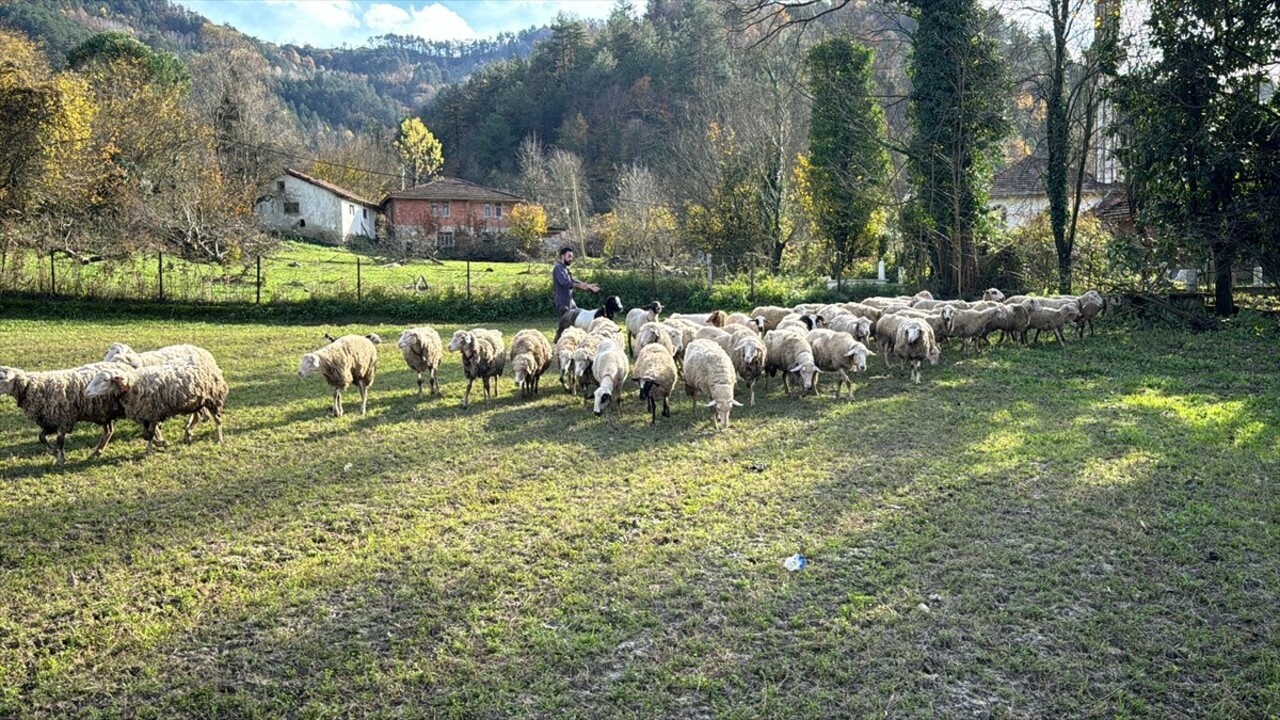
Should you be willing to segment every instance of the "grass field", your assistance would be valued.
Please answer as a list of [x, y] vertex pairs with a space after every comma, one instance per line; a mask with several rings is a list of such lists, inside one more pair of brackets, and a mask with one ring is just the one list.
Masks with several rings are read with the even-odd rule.
[[[1280, 714], [1280, 368], [1274, 360], [1280, 329], [1274, 319], [1244, 312], [1227, 331], [1198, 335], [1111, 325], [1084, 341], [995, 350], [967, 360], [951, 348], [917, 387], [873, 358], [851, 401], [784, 397], [776, 382], [719, 435], [683, 399], [652, 429], [635, 399], [627, 403], [621, 427], [611, 429], [562, 392], [522, 401], [505, 378], [498, 401], [459, 408], [463, 384], [456, 355], [445, 358], [442, 399], [422, 399], [394, 345], [385, 345], [367, 416], [327, 417], [328, 391], [319, 378], [298, 379], [297, 360], [329, 331], [377, 332], [392, 339], [400, 328], [9, 319], [0, 320], [0, 363], [36, 368], [64, 367], [95, 359], [116, 339], [141, 347], [192, 341], [216, 353], [232, 387], [222, 448], [198, 425], [197, 442], [145, 457], [135, 426], [124, 421], [102, 460], [87, 460], [97, 429], [83, 425], [70, 442], [66, 467], [56, 468], [8, 397], [0, 407], [0, 717], [455, 717], [459, 718], [758, 717], [1267, 718]], [[799, 551], [811, 564], [790, 574], [780, 561]]]

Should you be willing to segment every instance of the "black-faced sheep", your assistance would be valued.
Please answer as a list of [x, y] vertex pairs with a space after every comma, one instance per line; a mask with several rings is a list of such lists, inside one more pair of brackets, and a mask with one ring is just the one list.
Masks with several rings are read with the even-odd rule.
[[563, 313], [559, 319], [555, 339], [557, 341], [566, 328], [576, 326], [585, 330], [589, 328], [593, 320], [602, 317], [612, 320], [615, 315], [623, 311], [624, 307], [620, 298], [616, 295], [605, 298], [603, 307], [593, 310], [578, 308], [570, 308]]
[[683, 372], [686, 391], [696, 406], [698, 393], [708, 397], [707, 407], [714, 408], [715, 415], [714, 422], [716, 429], [729, 428], [730, 410], [742, 404], [734, 399], [735, 373], [731, 359], [717, 343], [706, 339], [693, 341], [686, 349]]
[[517, 333], [512, 342], [510, 352], [510, 362], [514, 381], [524, 397], [529, 397], [537, 393], [541, 375], [549, 368], [554, 348], [542, 332], [536, 329], [523, 329]]
[[157, 427], [167, 419], [182, 415], [188, 416], [185, 428], [185, 443], [191, 443], [193, 425], [205, 414], [210, 415], [215, 423], [217, 442], [223, 443], [222, 418], [228, 391], [228, 387], [219, 368], [205, 363], [182, 362], [171, 364], [146, 366], [139, 368], [98, 370], [84, 390], [85, 397], [110, 399], [123, 405], [125, 417], [139, 422], [143, 428], [143, 436], [147, 441], [147, 455], [156, 447], [164, 442], [157, 437]]
[[342, 392], [354, 383], [361, 392], [361, 415], [366, 414], [368, 391], [376, 376], [377, 350], [374, 342], [363, 335], [344, 335], [318, 350], [302, 355], [298, 376], [304, 377], [318, 370], [334, 391], [332, 412], [335, 417], [341, 417], [344, 413], [341, 400]]
[[[38, 372], [28, 372], [17, 368], [0, 367], [0, 393], [12, 395], [25, 416], [40, 428], [39, 442], [54, 455], [58, 465], [65, 464], [65, 438], [79, 422], [91, 422], [102, 427], [102, 435], [91, 457], [99, 456], [113, 436], [115, 421], [124, 416], [124, 408], [116, 398], [85, 398], [84, 391], [99, 370], [125, 371], [130, 367], [121, 363], [96, 363], [77, 368]], [[47, 435], [57, 432], [56, 445], [50, 445]]]
[[398, 345], [408, 366], [416, 372], [419, 397], [423, 394], [423, 372], [428, 373], [431, 392], [435, 395], [440, 395], [437, 379], [437, 371], [443, 356], [443, 346], [439, 333], [432, 327], [421, 327], [403, 330], [399, 339]]
[[640, 385], [640, 399], [646, 401], [647, 407], [651, 414], [651, 424], [656, 424], [657, 402], [661, 400], [663, 417], [670, 417], [669, 399], [676, 380], [676, 369], [673, 355], [666, 346], [656, 343], [652, 343], [642, 347], [638, 353], [633, 373], [633, 380]]
[[[498, 379], [504, 371], [506, 360], [505, 345], [501, 331], [479, 328], [470, 330], [458, 330], [454, 334], [449, 345], [449, 351], [461, 353], [464, 374], [468, 381], [462, 403], [463, 408], [468, 407], [470, 394], [475, 380], [481, 379], [486, 403], [492, 397], [496, 398], [498, 393]], [[490, 378], [493, 380], [492, 392], [490, 388]]]

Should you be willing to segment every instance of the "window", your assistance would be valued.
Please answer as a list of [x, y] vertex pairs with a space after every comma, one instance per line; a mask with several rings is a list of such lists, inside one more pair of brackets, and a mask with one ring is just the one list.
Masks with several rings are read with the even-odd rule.
[[298, 222], [298, 227], [302, 228], [306, 227], [306, 223], [305, 219], [300, 219]]
[[431, 213], [432, 217], [438, 217], [440, 210], [438, 203], [431, 203]]
[[443, 208], [443, 217], [448, 218], [451, 216], [451, 206], [449, 202], [445, 202]]
[[488, 218], [492, 217], [492, 206], [488, 203], [484, 203], [483, 214], [484, 218], [488, 219]]
[[354, 216], [355, 206], [353, 205], [348, 205], [348, 213], [350, 216]]
[[285, 182], [282, 180], [276, 182], [276, 187], [278, 192], [283, 192], [285, 189]]
[[501, 219], [502, 217], [502, 207], [501, 203], [497, 203], [494, 207], [495, 207], [495, 217]]
[[366, 208], [362, 208], [362, 218], [367, 219], [368, 217], [368, 209]]
[[454, 236], [454, 232], [439, 232], [437, 235], [437, 248], [453, 248], [455, 245]]
[[297, 215], [300, 211], [298, 202], [292, 202], [286, 201], [284, 204], [284, 210], [285, 214], [290, 215]]

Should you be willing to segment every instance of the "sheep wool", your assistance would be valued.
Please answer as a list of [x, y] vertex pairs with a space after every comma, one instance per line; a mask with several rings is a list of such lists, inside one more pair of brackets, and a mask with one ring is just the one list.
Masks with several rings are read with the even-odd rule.
[[651, 414], [651, 425], [656, 423], [657, 403], [661, 400], [663, 417], [670, 417], [669, 399], [676, 380], [676, 368], [673, 355], [668, 347], [658, 343], [653, 343], [640, 347], [633, 372], [633, 380], [640, 386], [640, 399], [646, 401], [647, 407]]
[[821, 372], [814, 361], [812, 349], [807, 339], [807, 331], [781, 328], [770, 332], [765, 338], [767, 356], [766, 369], [771, 375], [780, 369], [783, 373], [784, 389], [788, 395], [790, 391], [790, 378], [793, 374], [800, 376], [803, 393], [812, 392], [816, 381], [817, 374]]
[[99, 370], [84, 391], [85, 396], [114, 398], [123, 405], [125, 416], [143, 425], [143, 436], [147, 441], [147, 455], [157, 446], [165, 445], [156, 435], [157, 427], [167, 419], [182, 415], [189, 416], [185, 428], [185, 442], [191, 443], [193, 426], [206, 411], [215, 423], [218, 444], [223, 443], [222, 418], [229, 389], [219, 368], [204, 364], [187, 363], [147, 366], [125, 370]]
[[668, 352], [674, 356], [675, 348], [673, 341], [673, 335], [677, 338], [683, 338], [680, 333], [669, 332], [669, 328], [660, 322], [648, 322], [641, 327], [636, 335], [635, 350], [637, 354], [650, 344], [658, 344], [666, 348]]
[[654, 300], [644, 307], [631, 309], [626, 316], [627, 346], [628, 352], [638, 352], [639, 348], [633, 349], [633, 339], [637, 337], [645, 324], [652, 322], [657, 322], [661, 320], [660, 316], [664, 308], [660, 301]]
[[334, 417], [341, 417], [344, 413], [341, 400], [342, 392], [354, 383], [361, 392], [361, 414], [366, 414], [368, 391], [376, 376], [377, 352], [375, 343], [365, 336], [355, 335], [344, 335], [318, 350], [302, 355], [298, 376], [304, 377], [317, 370], [334, 390], [332, 410]]
[[437, 379], [437, 371], [443, 356], [442, 340], [438, 332], [434, 328], [425, 326], [403, 330], [398, 343], [406, 363], [416, 374], [419, 396], [423, 395], [423, 373], [428, 372], [431, 391], [433, 395], [440, 395]]
[[612, 404], [615, 414], [621, 413], [621, 390], [629, 374], [629, 360], [620, 343], [612, 340], [607, 340], [601, 343], [592, 364], [592, 372], [597, 382], [597, 387], [594, 393], [594, 406], [593, 411], [596, 416], [602, 416]]
[[[116, 398], [88, 398], [84, 393], [96, 373], [103, 370], [119, 372], [128, 370], [129, 366], [119, 363], [95, 363], [77, 368], [37, 372], [28, 372], [18, 368], [0, 367], [0, 393], [11, 395], [26, 417], [40, 428], [39, 442], [55, 456], [57, 465], [65, 464], [65, 438], [79, 422], [90, 422], [102, 427], [102, 435], [91, 457], [99, 456], [112, 438], [115, 421], [124, 416], [124, 408]], [[55, 445], [50, 445], [47, 435], [57, 432]]]
[[557, 360], [560, 374], [560, 382], [565, 391], [573, 394], [576, 384], [576, 379], [573, 373], [573, 356], [586, 334], [581, 328], [572, 327], [566, 328], [554, 345], [554, 354]]
[[[806, 336], [811, 346], [816, 366], [823, 372], [839, 372], [835, 396], [838, 400], [843, 385], [848, 384], [851, 400], [853, 393], [853, 385], [848, 373], [851, 371], [855, 373], [864, 372], [866, 368], [866, 359], [871, 353], [864, 344], [856, 340], [849, 334], [827, 329], [815, 329]], [[815, 378], [815, 394], [817, 382]]]
[[125, 343], [113, 343], [105, 354], [103, 362], [120, 362], [135, 368], [180, 362], [203, 363], [217, 367], [217, 363], [207, 350], [191, 344], [182, 344], [163, 347], [155, 350], [138, 353]]
[[537, 393], [540, 378], [550, 364], [553, 352], [552, 346], [543, 333], [536, 329], [523, 329], [517, 333], [513, 340], [510, 351], [510, 359], [513, 377], [523, 396], [528, 397]]
[[717, 343], [706, 339], [693, 341], [685, 350], [685, 358], [683, 370], [686, 391], [696, 405], [699, 392], [709, 398], [707, 406], [715, 409], [714, 425], [716, 429], [728, 428], [732, 408], [742, 404], [734, 399], [735, 373], [731, 359]]
[[[460, 330], [455, 332], [449, 345], [450, 351], [461, 353], [464, 373], [468, 381], [462, 403], [463, 408], [468, 407], [470, 395], [474, 381], [479, 378], [482, 382], [485, 402], [489, 401], [491, 397], [496, 398], [498, 393], [498, 379], [505, 369], [506, 357], [506, 348], [502, 333], [496, 330], [477, 328], [470, 330]], [[493, 380], [492, 392], [490, 388], [490, 378]]]
[[930, 325], [919, 318], [907, 317], [897, 325], [893, 345], [893, 354], [905, 363], [912, 363], [911, 379], [916, 384], [920, 384], [920, 375], [919, 368], [922, 361], [927, 361], [932, 365], [936, 365], [940, 358], [940, 350]]

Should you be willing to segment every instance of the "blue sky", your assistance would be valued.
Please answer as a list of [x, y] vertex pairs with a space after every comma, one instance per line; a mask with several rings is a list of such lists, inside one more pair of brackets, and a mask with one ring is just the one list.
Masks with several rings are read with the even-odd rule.
[[289, 43], [319, 47], [360, 46], [370, 37], [390, 33], [418, 36], [432, 40], [481, 38], [548, 24], [562, 11], [586, 19], [604, 19], [614, 6], [614, 0], [175, 0], [217, 24], [228, 24], [246, 34], [277, 44]]

